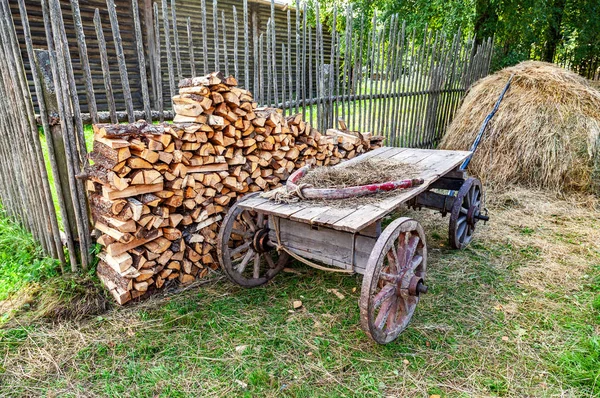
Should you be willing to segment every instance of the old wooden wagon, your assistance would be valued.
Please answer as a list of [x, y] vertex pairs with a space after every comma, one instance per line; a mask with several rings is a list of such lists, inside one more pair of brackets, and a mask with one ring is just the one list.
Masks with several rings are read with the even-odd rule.
[[398, 191], [376, 203], [347, 208], [320, 206], [305, 201], [289, 204], [279, 204], [256, 195], [251, 195], [234, 205], [223, 222], [219, 236], [218, 255], [223, 269], [232, 281], [244, 287], [253, 287], [265, 284], [284, 268], [291, 256], [315, 267], [332, 271], [363, 274], [360, 302], [361, 325], [365, 332], [377, 342], [383, 344], [394, 340], [407, 326], [416, 308], [420, 295], [427, 292], [426, 280], [427, 248], [425, 233], [418, 220], [403, 217], [395, 219], [382, 230], [383, 219], [404, 205], [417, 209], [424, 207], [441, 211], [442, 215], [449, 214], [449, 241], [453, 248], [461, 249], [471, 241], [477, 222], [488, 218], [482, 212], [482, 187], [479, 180], [467, 176], [460, 166], [473, 152], [383, 147], [336, 166], [343, 167], [372, 158], [389, 159], [416, 166], [424, 183], [418, 186]]

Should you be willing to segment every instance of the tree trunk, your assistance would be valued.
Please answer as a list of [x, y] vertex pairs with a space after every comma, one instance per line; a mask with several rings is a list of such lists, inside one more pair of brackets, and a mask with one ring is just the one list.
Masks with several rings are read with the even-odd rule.
[[561, 26], [565, 8], [566, 0], [554, 0], [551, 4], [551, 9], [549, 13], [549, 20], [546, 32], [546, 39], [542, 57], [545, 62], [553, 62], [556, 53], [556, 49], [561, 39]]
[[476, 42], [479, 44], [489, 37], [494, 36], [496, 30], [498, 19], [498, 15], [496, 5], [489, 0], [476, 0], [476, 8], [474, 24], [474, 32], [476, 36]]

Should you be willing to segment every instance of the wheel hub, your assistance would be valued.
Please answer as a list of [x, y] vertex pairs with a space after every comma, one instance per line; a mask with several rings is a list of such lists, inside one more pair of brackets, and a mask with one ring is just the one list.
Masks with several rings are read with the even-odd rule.
[[406, 294], [407, 291], [410, 296], [418, 296], [422, 293], [427, 293], [428, 287], [424, 282], [423, 278], [416, 275], [411, 272], [407, 272], [400, 276], [396, 282], [395, 282], [397, 286], [396, 290], [396, 294], [399, 296]]
[[262, 228], [257, 230], [254, 235], [252, 241], [252, 249], [258, 253], [264, 253], [269, 251], [273, 249], [273, 248], [268, 239], [269, 235], [269, 228]]
[[410, 281], [409, 284], [408, 291], [409, 295], [414, 296], [418, 296], [422, 293], [427, 293], [429, 287], [425, 285], [424, 282], [423, 278], [415, 276], [413, 276]]
[[479, 207], [475, 206], [471, 206], [468, 211], [467, 214], [467, 223], [473, 228], [479, 219], [479, 215], [480, 211], [479, 212]]

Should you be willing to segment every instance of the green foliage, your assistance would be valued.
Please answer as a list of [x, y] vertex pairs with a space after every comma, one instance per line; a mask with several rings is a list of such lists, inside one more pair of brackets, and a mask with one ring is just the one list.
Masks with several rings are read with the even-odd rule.
[[[495, 38], [495, 57], [492, 63], [492, 68], [497, 69], [513, 65], [527, 59], [537, 59], [571, 63], [572, 67], [585, 75], [600, 67], [600, 4], [598, 0], [417, 0], [406, 1], [385, 0], [348, 0], [353, 9], [354, 28], [358, 32], [364, 17], [364, 33], [370, 31], [372, 15], [377, 14], [377, 24], [380, 28], [393, 15], [397, 15], [400, 20], [405, 20], [409, 32], [415, 29], [418, 33], [427, 27], [451, 37], [460, 29], [464, 35], [474, 35], [480, 40], [490, 37]], [[320, 18], [326, 28], [330, 26], [335, 3], [342, 8], [336, 0], [319, 0], [320, 10]], [[310, 0], [308, 4], [309, 12], [308, 20], [314, 25], [316, 0]], [[339, 15], [337, 26], [338, 31], [342, 32], [345, 26], [343, 10], [338, 10]]]
[[39, 244], [35, 241], [30, 233], [20, 225], [9, 220], [0, 206], [0, 300], [6, 299], [10, 293], [17, 291], [28, 283], [41, 280], [57, 274], [57, 269], [58, 265], [56, 261], [45, 257]]

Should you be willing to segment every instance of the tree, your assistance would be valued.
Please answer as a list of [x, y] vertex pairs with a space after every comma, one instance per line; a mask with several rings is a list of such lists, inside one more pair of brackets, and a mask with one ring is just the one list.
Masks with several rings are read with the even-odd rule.
[[549, 12], [548, 24], [545, 35], [545, 41], [542, 59], [547, 62], [553, 62], [555, 58], [556, 50], [561, 40], [561, 27], [566, 4], [566, 0], [552, 0]]
[[474, 30], [475, 35], [479, 43], [486, 38], [494, 36], [496, 32], [498, 21], [498, 17], [497, 4], [489, 0], [476, 0], [475, 3]]

